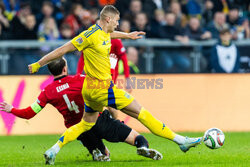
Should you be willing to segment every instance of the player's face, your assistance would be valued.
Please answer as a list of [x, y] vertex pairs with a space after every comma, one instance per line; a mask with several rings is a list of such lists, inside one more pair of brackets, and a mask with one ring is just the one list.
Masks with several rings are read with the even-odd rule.
[[118, 26], [119, 24], [119, 20], [120, 18], [118, 14], [116, 15], [115, 16], [110, 18], [110, 27], [109, 31], [110, 33], [114, 31]]

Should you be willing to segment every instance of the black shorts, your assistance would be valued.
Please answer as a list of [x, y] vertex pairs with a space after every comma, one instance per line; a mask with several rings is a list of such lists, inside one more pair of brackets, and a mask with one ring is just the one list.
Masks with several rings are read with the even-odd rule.
[[105, 110], [99, 117], [97, 120], [96, 124], [91, 130], [98, 138], [105, 139], [110, 142], [124, 142], [130, 133], [132, 129], [123, 123], [118, 120], [113, 119], [110, 114], [109, 111]]
[[[110, 142], [124, 142], [130, 133], [132, 129], [123, 123], [118, 120], [113, 119], [110, 114], [109, 111], [105, 110], [98, 118], [96, 124], [87, 132], [89, 133], [93, 133], [96, 137], [100, 139], [104, 139]], [[80, 135], [79, 138], [83, 138], [80, 136], [84, 135], [84, 133]]]
[[124, 142], [130, 133], [132, 129], [123, 123], [118, 120], [113, 119], [110, 114], [109, 111], [105, 110], [98, 118], [96, 124], [88, 131], [81, 134], [77, 139], [81, 141], [83, 145], [87, 148], [90, 153], [92, 154], [93, 150], [97, 148], [104, 154], [105, 154], [105, 146], [102, 141], [102, 139], [105, 139], [110, 142]]

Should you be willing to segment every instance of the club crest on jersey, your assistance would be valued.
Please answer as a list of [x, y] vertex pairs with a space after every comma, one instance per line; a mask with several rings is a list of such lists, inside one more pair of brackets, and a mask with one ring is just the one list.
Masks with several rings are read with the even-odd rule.
[[69, 87], [68, 83], [66, 83], [60, 86], [56, 87], [57, 92], [60, 92], [68, 88], [69, 88]]
[[109, 43], [109, 40], [105, 41], [104, 40], [102, 45], [105, 45]]
[[83, 39], [84, 38], [80, 37], [75, 41], [78, 42], [80, 44], [84, 43], [83, 42]]

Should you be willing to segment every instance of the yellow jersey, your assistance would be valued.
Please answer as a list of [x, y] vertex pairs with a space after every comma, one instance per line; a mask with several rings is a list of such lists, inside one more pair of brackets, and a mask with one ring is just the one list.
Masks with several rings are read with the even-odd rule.
[[110, 35], [109, 33], [105, 33], [102, 29], [98, 24], [94, 24], [96, 25], [91, 26], [88, 30], [84, 31], [80, 34], [71, 40], [71, 42], [78, 50], [79, 51], [83, 51], [84, 57], [84, 70], [87, 76], [98, 79], [99, 80], [110, 80], [111, 78], [111, 68], [110, 61], [109, 57], [110, 57], [111, 42]]

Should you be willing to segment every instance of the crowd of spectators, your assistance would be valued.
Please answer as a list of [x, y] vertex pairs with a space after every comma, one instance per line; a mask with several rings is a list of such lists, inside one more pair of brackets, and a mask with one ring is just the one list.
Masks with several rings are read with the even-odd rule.
[[98, 13], [103, 6], [107, 4], [112, 4], [116, 6], [121, 13], [120, 30], [127, 32], [138, 30], [146, 31], [146, 38], [160, 38], [181, 41], [179, 42], [186, 43], [190, 40], [201, 40], [213, 38], [219, 38], [219, 31], [225, 28], [229, 28], [234, 40], [244, 39], [250, 37], [249, 22], [249, 14], [250, 6], [248, 1], [240, 0], [128, 0], [124, 1], [112, 0], [74, 0], [70, 1], [62, 0], [38, 0], [34, 1], [30, 0], [3, 0], [0, 4], [0, 39], [13, 39], [18, 40], [31, 39], [48, 40], [69, 39], [86, 29], [95, 22], [98, 17]]
[[[220, 32], [228, 29], [231, 36], [229, 40], [238, 40], [250, 38], [249, 20], [250, 16], [250, 2], [245, 0], [118, 0], [50, 0], [2, 0], [0, 3], [0, 40], [33, 40], [46, 41], [53, 40], [70, 39], [85, 30], [95, 22], [101, 9], [104, 5], [111, 4], [117, 7], [120, 12], [120, 23], [118, 29], [125, 32], [138, 31], [146, 31], [145, 38], [156, 38], [174, 40], [186, 44], [191, 40], [197, 40], [218, 39], [219, 42], [221, 37]], [[161, 63], [160, 67], [162, 72], [166, 72], [174, 66], [179, 66], [179, 68], [185, 70], [190, 69], [191, 63], [190, 58], [182, 54], [178, 51], [170, 49], [166, 50], [159, 48], [159, 57]], [[43, 51], [48, 51], [50, 48], [42, 48]]]

